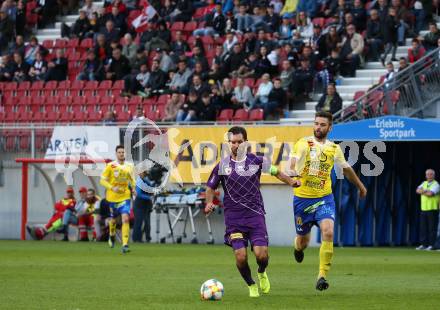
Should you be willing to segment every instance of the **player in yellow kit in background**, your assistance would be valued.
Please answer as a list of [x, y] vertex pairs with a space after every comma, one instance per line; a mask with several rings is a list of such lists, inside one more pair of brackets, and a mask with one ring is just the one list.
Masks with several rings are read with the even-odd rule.
[[122, 253], [126, 253], [130, 251], [128, 245], [130, 231], [129, 220], [132, 193], [135, 189], [134, 168], [133, 164], [125, 162], [125, 153], [124, 146], [118, 145], [116, 148], [116, 161], [108, 163], [101, 176], [100, 184], [106, 188], [106, 199], [110, 204], [111, 220], [109, 224], [109, 244], [112, 249], [115, 243], [116, 227], [116, 218], [121, 214], [122, 224]]
[[339, 145], [326, 139], [331, 129], [333, 120], [332, 114], [325, 112], [319, 112], [315, 114], [314, 129], [314, 135], [300, 139], [295, 145], [290, 170], [292, 176], [299, 174], [298, 177], [301, 181], [301, 186], [294, 188], [294, 194], [293, 203], [297, 236], [294, 245], [294, 255], [297, 262], [301, 263], [304, 257], [304, 251], [310, 240], [310, 231], [314, 224], [320, 227], [322, 240], [319, 255], [319, 271], [316, 290], [324, 290], [328, 288], [327, 275], [330, 268], [333, 255], [333, 238], [335, 214], [335, 204], [332, 192], [331, 174], [334, 164], [343, 169], [344, 176], [359, 189], [360, 198], [365, 198], [367, 190], [356, 174], [346, 161]]

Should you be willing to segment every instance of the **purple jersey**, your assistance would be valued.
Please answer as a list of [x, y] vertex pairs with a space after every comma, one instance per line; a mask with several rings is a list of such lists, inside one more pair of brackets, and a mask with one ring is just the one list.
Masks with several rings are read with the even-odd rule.
[[253, 217], [257, 215], [265, 215], [263, 200], [260, 190], [260, 177], [262, 172], [268, 172], [270, 169], [270, 164], [265, 158], [249, 153], [244, 160], [238, 162], [229, 157], [222, 159], [215, 167], [212, 172], [208, 181], [207, 186], [215, 190], [221, 181], [224, 192], [224, 202], [225, 222], [227, 225], [230, 220]]

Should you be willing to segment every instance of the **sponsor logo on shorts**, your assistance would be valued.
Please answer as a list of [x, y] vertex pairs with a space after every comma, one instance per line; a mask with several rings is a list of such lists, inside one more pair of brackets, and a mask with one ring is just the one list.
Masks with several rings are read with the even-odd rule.
[[243, 239], [243, 234], [241, 233], [233, 233], [231, 234], [230, 235], [230, 240], [241, 239]]
[[297, 217], [296, 222], [297, 225], [300, 226], [301, 226], [303, 222], [301, 217]]

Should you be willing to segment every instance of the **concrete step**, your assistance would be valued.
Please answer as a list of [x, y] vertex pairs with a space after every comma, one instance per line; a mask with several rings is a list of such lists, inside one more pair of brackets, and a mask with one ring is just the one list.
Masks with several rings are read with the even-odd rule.
[[[55, 28], [57, 29], [61, 29], [62, 22], [56, 22], [55, 24]], [[75, 23], [72, 22], [66, 22], [65, 24], [70, 27]]]
[[[368, 69], [378, 69], [385, 70], [385, 68], [382, 64], [381, 62], [368, 62], [363, 70]], [[393, 62], [395, 69], [398, 68], [399, 64], [399, 62], [397, 61], [393, 61]], [[357, 70], [357, 72], [363, 71], [361, 70]], [[389, 56], [388, 59], [389, 61]]]
[[[351, 92], [340, 92], [338, 87], [338, 92], [340, 96], [344, 102], [347, 101], [353, 101], [353, 96], [354, 98], [355, 91]], [[318, 102], [320, 98], [323, 95], [320, 93], [316, 93], [318, 94], [313, 94], [311, 102], [312, 101]], [[359, 89], [359, 88], [356, 90], [367, 90], [365, 89]]]
[[[318, 101], [309, 101], [311, 102], [306, 102], [305, 107], [306, 110], [311, 110], [315, 111], [315, 108], [318, 103]], [[352, 104], [355, 101], [349, 100], [344, 100], [343, 103], [343, 107], [346, 107]]]
[[371, 85], [372, 84], [369, 84], [365, 85], [338, 85], [337, 88], [338, 92], [341, 93], [354, 93], [359, 90], [367, 90]]
[[357, 70], [356, 73], [356, 78], [366, 78], [370, 77], [379, 78], [383, 75], [387, 73], [386, 72], [385, 68], [381, 68], [383, 69], [371, 69]]
[[357, 85], [357, 86], [361, 85], [365, 85], [369, 86], [379, 81], [380, 75], [376, 75], [378, 76], [364, 77], [360, 77], [356, 76], [355, 78], [345, 78], [341, 77], [341, 82], [340, 86], [344, 86]]
[[313, 118], [315, 114], [315, 109], [310, 109], [308, 110], [293, 110], [289, 111], [289, 118]]
[[37, 34], [36, 36], [39, 42], [41, 43], [45, 40], [53, 40], [60, 39], [60, 34], [56, 35], [51, 34], [47, 35], [41, 35]]
[[74, 23], [78, 18], [78, 15], [67, 15], [63, 17], [62, 16], [62, 21], [65, 22], [70, 22]]
[[48, 29], [44, 29], [38, 30], [37, 35], [49, 35], [60, 36], [61, 34], [61, 30], [59, 29], [50, 28]]

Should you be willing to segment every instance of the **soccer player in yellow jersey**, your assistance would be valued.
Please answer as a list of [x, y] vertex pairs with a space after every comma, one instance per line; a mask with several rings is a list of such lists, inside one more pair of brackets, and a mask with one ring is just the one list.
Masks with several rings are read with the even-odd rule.
[[367, 190], [354, 171], [346, 161], [339, 145], [327, 140], [327, 136], [332, 128], [333, 115], [327, 112], [317, 112], [315, 116], [313, 136], [302, 138], [295, 144], [290, 168], [291, 172], [298, 173], [298, 177], [301, 181], [301, 186], [294, 188], [294, 195], [293, 202], [297, 236], [294, 243], [294, 255], [297, 262], [301, 263], [304, 257], [304, 251], [310, 240], [310, 232], [313, 225], [320, 226], [322, 240], [319, 255], [320, 261], [318, 278], [316, 286], [317, 291], [328, 289], [327, 274], [330, 268], [333, 254], [333, 238], [335, 214], [335, 204], [331, 186], [331, 172], [335, 163], [343, 170], [344, 176], [360, 190], [360, 199], [366, 196]]
[[112, 162], [108, 163], [101, 176], [100, 184], [106, 188], [106, 199], [110, 204], [111, 220], [109, 224], [109, 243], [110, 247], [114, 247], [116, 231], [116, 217], [121, 215], [122, 221], [122, 253], [127, 253], [129, 250], [128, 245], [130, 228], [129, 225], [129, 220], [132, 192], [135, 188], [134, 171], [134, 165], [125, 162], [125, 153], [124, 146], [118, 145], [116, 148], [116, 156], [117, 160]]

